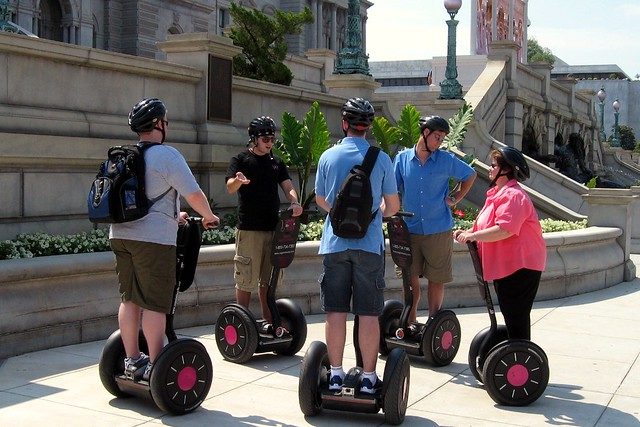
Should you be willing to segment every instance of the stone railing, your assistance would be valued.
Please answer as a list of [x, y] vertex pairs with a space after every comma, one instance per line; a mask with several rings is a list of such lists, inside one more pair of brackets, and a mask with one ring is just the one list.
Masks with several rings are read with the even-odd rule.
[[[0, 261], [0, 359], [36, 350], [102, 339], [117, 328], [116, 314], [119, 302], [113, 254], [102, 253], [54, 256], [38, 258]], [[625, 253], [618, 240], [622, 234], [621, 229], [612, 227], [592, 227], [582, 230], [545, 234], [548, 259], [538, 295], [539, 300], [558, 298], [613, 286], [623, 281], [625, 276]], [[233, 264], [234, 245], [202, 247], [194, 285], [180, 296], [175, 321], [176, 328], [200, 325], [213, 325], [221, 309], [234, 299]], [[301, 242], [298, 246], [295, 260], [285, 272], [283, 283], [277, 295], [294, 298], [306, 314], [321, 312], [318, 279], [322, 266], [321, 258], [318, 254], [318, 242]], [[454, 282], [447, 286], [445, 305], [450, 308], [482, 305], [477, 289], [475, 276], [466, 247], [455, 242], [453, 260]], [[401, 280], [396, 277], [391, 257], [387, 254], [386, 277], [387, 285], [386, 298], [401, 299]], [[252, 308], [259, 307], [254, 300]]]

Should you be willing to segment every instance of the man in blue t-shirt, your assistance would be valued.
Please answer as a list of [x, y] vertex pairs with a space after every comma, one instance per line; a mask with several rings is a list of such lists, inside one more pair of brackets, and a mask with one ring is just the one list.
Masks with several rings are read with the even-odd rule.
[[[450, 130], [447, 120], [437, 116], [420, 118], [420, 137], [416, 145], [397, 154], [394, 164], [394, 170], [397, 183], [402, 199], [403, 210], [414, 214], [414, 216], [405, 218], [411, 235], [412, 262], [410, 276], [414, 304], [409, 318], [411, 331], [417, 332], [416, 317], [420, 293], [419, 276], [428, 278], [428, 291], [427, 295], [429, 316], [433, 317], [442, 307], [444, 296], [444, 283], [452, 281], [452, 271], [451, 262], [453, 237], [451, 231], [454, 224], [450, 208], [460, 202], [471, 188], [476, 177], [474, 169], [451, 153], [438, 148]], [[449, 182], [451, 178], [460, 183], [459, 189], [449, 195]]]
[[[384, 305], [384, 238], [382, 230], [382, 217], [394, 215], [399, 210], [399, 199], [391, 161], [386, 153], [380, 151], [370, 176], [373, 199], [371, 210], [375, 215], [362, 239], [346, 239], [334, 235], [329, 216], [325, 220], [319, 253], [323, 255], [323, 272], [320, 278], [322, 307], [326, 314], [325, 332], [331, 371], [329, 389], [340, 391], [345, 374], [342, 364], [346, 335], [346, 318], [350, 311], [359, 316], [359, 345], [363, 360], [363, 376], [360, 392], [373, 394], [380, 388], [381, 382], [375, 373], [380, 335], [378, 319]], [[364, 137], [372, 123], [375, 113], [371, 103], [361, 98], [351, 98], [342, 107], [342, 128], [346, 137], [338, 144], [324, 152], [319, 161], [315, 182], [316, 202], [319, 207], [330, 212], [342, 184], [353, 166], [361, 164], [370, 145]]]

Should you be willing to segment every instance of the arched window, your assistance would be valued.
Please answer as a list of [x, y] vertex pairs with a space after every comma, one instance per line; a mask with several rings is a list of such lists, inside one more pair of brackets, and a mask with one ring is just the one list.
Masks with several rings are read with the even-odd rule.
[[58, 0], [42, 0], [40, 4], [40, 19], [38, 23], [38, 35], [42, 38], [58, 41], [63, 41], [62, 27], [61, 23], [62, 17], [62, 10]]

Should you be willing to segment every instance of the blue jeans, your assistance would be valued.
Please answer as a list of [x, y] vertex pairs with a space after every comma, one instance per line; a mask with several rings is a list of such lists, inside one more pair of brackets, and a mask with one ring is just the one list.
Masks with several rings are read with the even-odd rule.
[[324, 312], [351, 312], [351, 301], [353, 298], [353, 314], [365, 316], [377, 316], [381, 314], [384, 303], [383, 291], [385, 287], [384, 276], [384, 255], [359, 250], [346, 250], [346, 251], [324, 255], [323, 262], [324, 270], [319, 279], [321, 287], [321, 302]]

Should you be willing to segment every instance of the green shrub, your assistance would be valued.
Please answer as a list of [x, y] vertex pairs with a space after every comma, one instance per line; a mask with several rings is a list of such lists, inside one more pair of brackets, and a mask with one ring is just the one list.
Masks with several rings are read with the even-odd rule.
[[[27, 258], [54, 255], [110, 251], [107, 229], [98, 229], [90, 232], [64, 236], [41, 233], [21, 234], [13, 241], [0, 241], [0, 260], [22, 258]], [[233, 214], [226, 214], [222, 220], [223, 225], [216, 229], [203, 231], [203, 245], [231, 244], [235, 242], [235, 236], [237, 217]], [[585, 228], [588, 221], [565, 221], [549, 219], [544, 219], [540, 221], [543, 232], [567, 231]], [[301, 224], [299, 236], [299, 241], [315, 241], [320, 240], [325, 220], [322, 218], [305, 224]], [[454, 209], [454, 229], [470, 229], [479, 210], [472, 208]], [[386, 224], [384, 224], [385, 234], [386, 236]]]
[[587, 220], [586, 219], [578, 221], [568, 221], [549, 219], [541, 219], [540, 222], [543, 232], [548, 233], [546, 232], [567, 231], [581, 229], [586, 228], [587, 224]]

